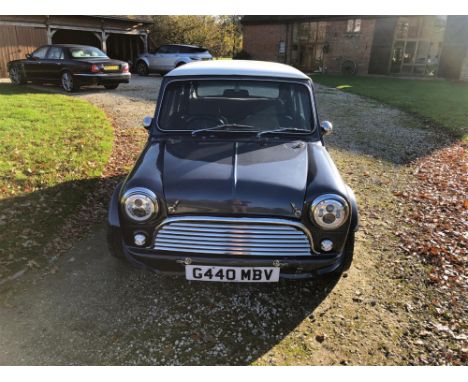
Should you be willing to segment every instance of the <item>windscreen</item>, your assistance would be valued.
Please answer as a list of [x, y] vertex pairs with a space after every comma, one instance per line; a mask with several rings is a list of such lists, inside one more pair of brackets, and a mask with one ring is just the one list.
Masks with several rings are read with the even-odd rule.
[[284, 128], [294, 128], [312, 130], [313, 126], [310, 93], [305, 85], [291, 82], [271, 81], [235, 80], [207, 80], [192, 80], [176, 81], [169, 83], [163, 95], [162, 106], [159, 119], [159, 127], [164, 130], [192, 130], [204, 129], [223, 125], [228, 129], [239, 131], [239, 127], [262, 131]]
[[106, 58], [107, 56], [106, 54], [99, 49], [94, 47], [77, 47], [75, 48], [70, 48], [70, 53], [73, 58]]

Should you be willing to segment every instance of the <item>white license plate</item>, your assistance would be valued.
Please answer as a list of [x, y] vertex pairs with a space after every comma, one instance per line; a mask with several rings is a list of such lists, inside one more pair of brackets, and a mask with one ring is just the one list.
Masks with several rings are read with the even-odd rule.
[[186, 265], [185, 270], [186, 278], [187, 280], [220, 282], [279, 282], [280, 268], [272, 267], [233, 267], [215, 266], [193, 265]]

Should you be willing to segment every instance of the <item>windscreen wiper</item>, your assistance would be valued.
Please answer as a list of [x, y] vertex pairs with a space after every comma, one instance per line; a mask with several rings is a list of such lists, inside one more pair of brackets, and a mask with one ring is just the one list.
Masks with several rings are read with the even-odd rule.
[[211, 131], [218, 130], [222, 131], [224, 128], [231, 127], [245, 129], [255, 129], [255, 127], [250, 125], [238, 124], [232, 123], [228, 123], [226, 124], [222, 124], [211, 127], [199, 129], [192, 131], [192, 136], [193, 136], [200, 132]]
[[304, 134], [311, 134], [312, 132], [311, 130], [291, 127], [284, 127], [272, 130], [267, 130], [259, 132], [256, 136], [259, 137], [265, 134], [274, 133], [290, 132]]

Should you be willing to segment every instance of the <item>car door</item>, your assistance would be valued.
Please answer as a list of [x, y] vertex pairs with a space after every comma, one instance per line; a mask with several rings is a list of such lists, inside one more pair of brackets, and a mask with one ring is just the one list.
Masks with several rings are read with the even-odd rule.
[[166, 55], [165, 66], [164, 70], [171, 70], [175, 68], [178, 59], [180, 54], [179, 49], [181, 49], [177, 46], [169, 46], [168, 50], [168, 54]]
[[35, 51], [27, 57], [27, 59], [24, 63], [24, 67], [26, 74], [28, 80], [42, 80], [44, 75], [42, 67], [44, 58], [45, 59], [49, 46], [42, 46]]
[[172, 67], [170, 67], [171, 59], [171, 46], [163, 45], [156, 52], [152, 57], [151, 59], [150, 66], [151, 69], [157, 71], [163, 71], [172, 69]]
[[42, 67], [45, 77], [46, 81], [56, 82], [60, 80], [61, 74], [63, 68], [64, 58], [64, 53], [63, 48], [55, 46], [51, 46], [48, 51], [46, 57], [43, 61]]

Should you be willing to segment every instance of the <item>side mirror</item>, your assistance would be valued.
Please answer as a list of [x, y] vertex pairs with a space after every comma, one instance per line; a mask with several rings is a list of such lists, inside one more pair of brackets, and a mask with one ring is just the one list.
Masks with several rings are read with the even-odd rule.
[[332, 130], [333, 130], [333, 126], [331, 122], [327, 121], [322, 121], [320, 125], [321, 129], [322, 136], [323, 135], [327, 135], [331, 134]]
[[153, 118], [149, 116], [145, 116], [147, 117], [144, 117], [143, 121], [143, 125], [145, 129], [149, 130], [150, 126], [151, 127], [153, 120]]
[[31, 59], [32, 58], [31, 54], [27, 53], [29, 54], [27, 54], [24, 56], [28, 59]]

